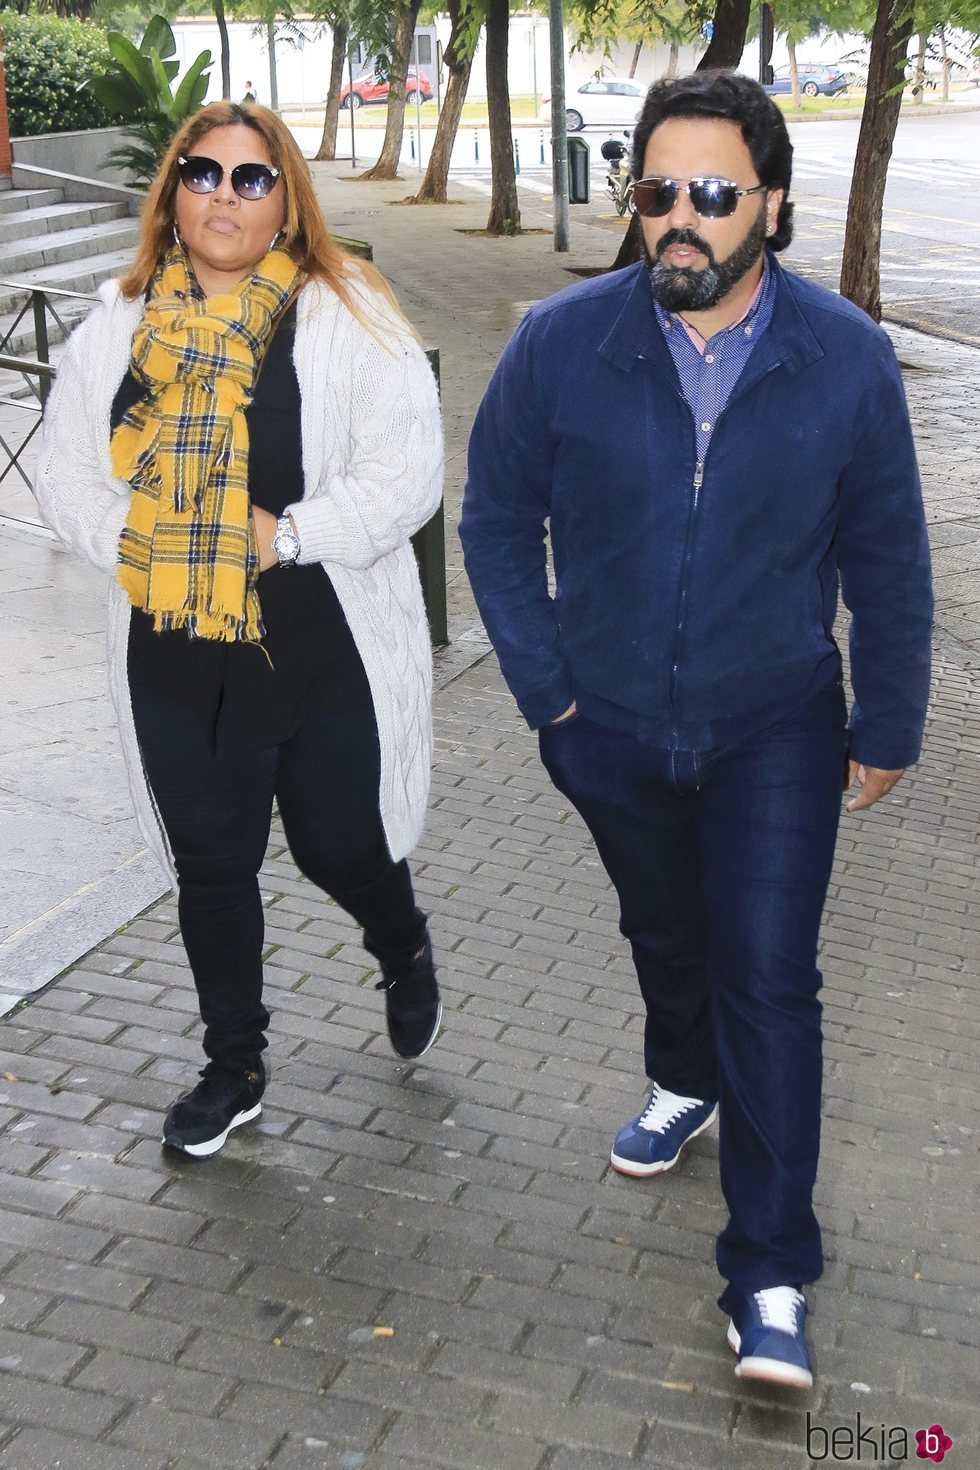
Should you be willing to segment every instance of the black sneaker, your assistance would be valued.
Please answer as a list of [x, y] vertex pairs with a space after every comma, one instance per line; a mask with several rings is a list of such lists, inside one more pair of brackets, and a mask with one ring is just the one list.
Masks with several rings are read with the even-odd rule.
[[259, 1060], [256, 1071], [230, 1071], [210, 1061], [201, 1074], [202, 1079], [196, 1087], [173, 1105], [165, 1119], [162, 1142], [166, 1146], [180, 1150], [194, 1157], [205, 1157], [220, 1151], [232, 1130], [258, 1117], [261, 1112], [261, 1098], [267, 1085], [264, 1064]]
[[398, 969], [382, 966], [382, 977], [374, 988], [385, 991], [387, 1028], [392, 1046], [397, 1055], [405, 1059], [414, 1059], [424, 1054], [436, 1039], [441, 1024], [442, 1006], [435, 974], [431, 941], [427, 936], [423, 952], [406, 967]]

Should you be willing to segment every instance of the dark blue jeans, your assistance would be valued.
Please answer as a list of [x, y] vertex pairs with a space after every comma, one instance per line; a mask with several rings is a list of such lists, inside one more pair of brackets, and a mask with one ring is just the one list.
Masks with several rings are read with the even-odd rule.
[[405, 963], [425, 941], [426, 919], [416, 906], [407, 862], [391, 860], [379, 813], [379, 746], [373, 708], [365, 680], [338, 690], [322, 679], [294, 735], [277, 746], [254, 749], [232, 738], [219, 742], [216, 751], [204, 725], [172, 699], [134, 683], [131, 691], [136, 730], [148, 780], [171, 846], [178, 876], [178, 910], [181, 932], [198, 993], [207, 1057], [228, 1067], [255, 1068], [270, 1018], [263, 1002], [264, 915], [258, 877], [269, 839], [273, 804], [276, 800], [291, 853], [302, 873], [343, 907], [363, 928], [366, 948], [384, 963]]
[[580, 717], [540, 730], [541, 757], [554, 783], [581, 813], [619, 897], [622, 933], [630, 942], [646, 1010], [645, 1057], [647, 1075], [671, 1091], [720, 1102], [720, 1173], [730, 1219], [716, 1246], [721, 1276], [743, 1291], [813, 1281], [823, 1269], [820, 1233], [811, 1204], [819, 1151], [822, 1049], [817, 942], [836, 840], [846, 755], [845, 706], [842, 688], [836, 683], [779, 723], [736, 745], [704, 751], [665, 751]]

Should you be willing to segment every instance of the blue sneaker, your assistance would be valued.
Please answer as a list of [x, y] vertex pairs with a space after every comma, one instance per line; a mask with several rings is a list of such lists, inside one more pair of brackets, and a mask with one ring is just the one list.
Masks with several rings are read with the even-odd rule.
[[611, 1163], [618, 1172], [634, 1177], [645, 1177], [668, 1170], [677, 1162], [684, 1145], [708, 1128], [717, 1116], [717, 1104], [672, 1093], [654, 1082], [648, 1103], [641, 1114], [621, 1129], [616, 1138], [611, 1154]]
[[789, 1286], [777, 1286], [743, 1296], [733, 1311], [727, 1335], [728, 1344], [740, 1357], [734, 1373], [740, 1377], [805, 1390], [813, 1386], [813, 1372], [805, 1336], [807, 1305], [801, 1291]]

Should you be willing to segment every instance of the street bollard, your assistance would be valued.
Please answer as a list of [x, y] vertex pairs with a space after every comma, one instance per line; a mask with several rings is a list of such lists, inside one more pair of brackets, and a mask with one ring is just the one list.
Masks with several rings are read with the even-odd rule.
[[474, 160], [479, 163], [479, 135], [478, 130], [474, 130]]
[[521, 172], [520, 160], [519, 141], [516, 135], [514, 135], [513, 142], [514, 147], [515, 169], [515, 174], [519, 176]]
[[545, 163], [545, 135], [542, 129], [539, 134], [540, 146], [540, 158], [539, 160], [542, 165]]
[[[431, 641], [434, 646], [448, 645], [446, 568], [444, 518], [443, 501], [430, 519], [411, 539], [418, 567]], [[437, 385], [441, 386], [439, 349], [429, 349], [426, 354], [436, 379]]]
[[415, 137], [414, 133], [410, 133], [410, 153], [411, 159], [414, 163], [416, 157], [415, 142]]

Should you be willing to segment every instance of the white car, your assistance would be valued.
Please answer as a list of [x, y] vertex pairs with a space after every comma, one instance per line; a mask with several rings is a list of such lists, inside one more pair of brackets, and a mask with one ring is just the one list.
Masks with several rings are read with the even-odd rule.
[[[635, 122], [647, 93], [647, 87], [632, 80], [608, 77], [598, 80], [588, 81], [573, 92], [566, 93], [566, 124], [568, 132], [577, 132], [586, 127], [631, 127]], [[550, 99], [544, 99], [543, 116], [550, 118]]]

